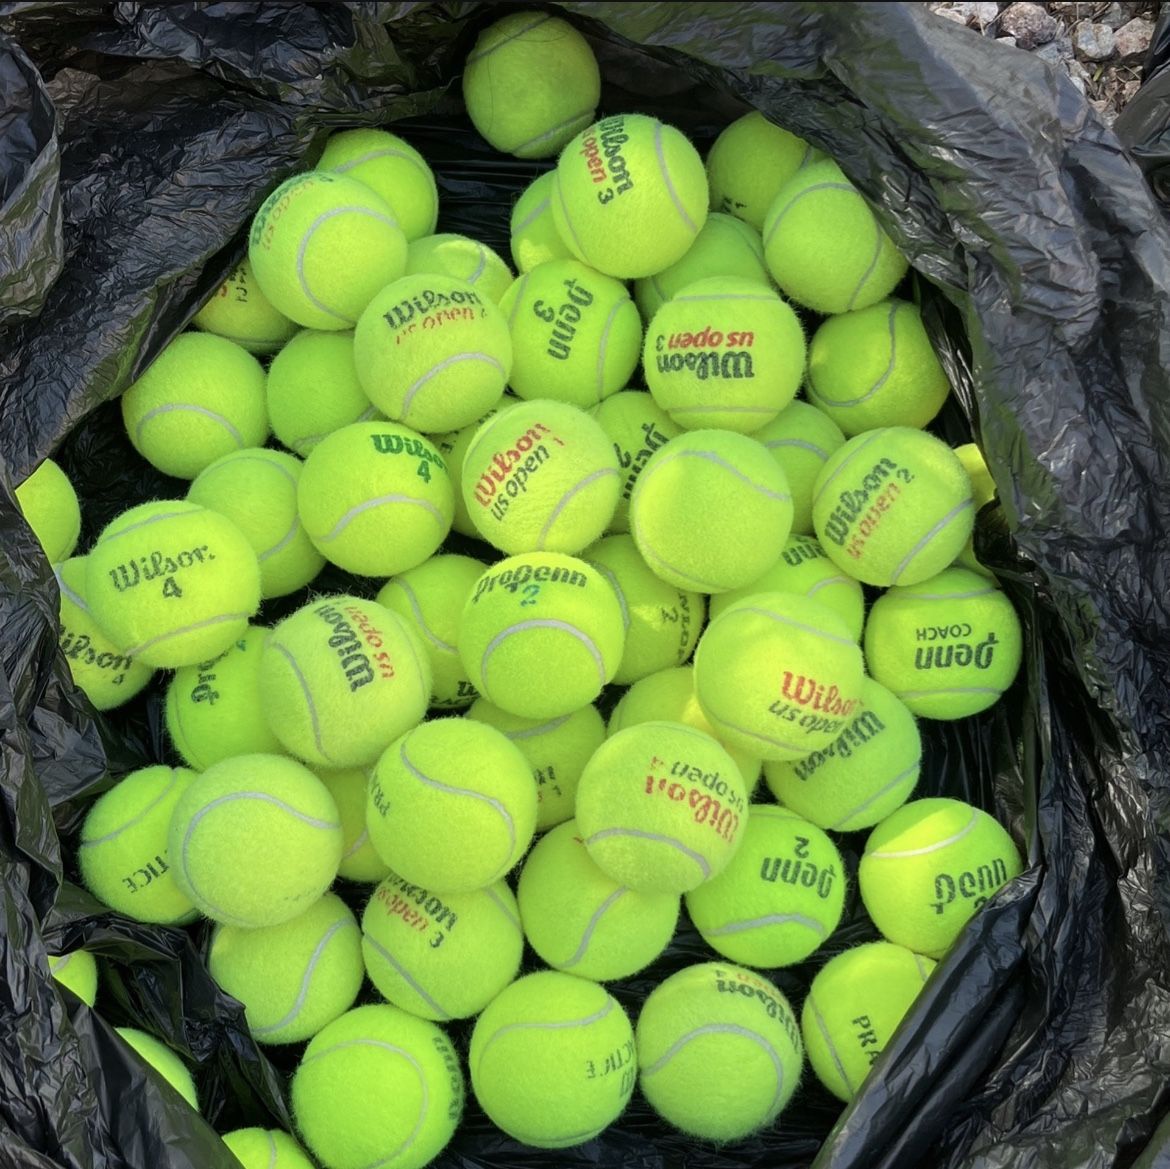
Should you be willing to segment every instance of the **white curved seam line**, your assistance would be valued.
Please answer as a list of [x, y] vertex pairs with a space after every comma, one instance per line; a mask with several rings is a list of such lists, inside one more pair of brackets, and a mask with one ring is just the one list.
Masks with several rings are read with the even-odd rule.
[[125, 535], [156, 523], [172, 519], [190, 519], [192, 513], [188, 511], [176, 511], [159, 513], [138, 520], [126, 527], [108, 536], [102, 537], [96, 546], [100, 547], [113, 540], [118, 539]]
[[512, 228], [512, 234], [517, 235], [531, 227], [542, 215], [551, 210], [551, 198], [545, 198], [538, 203], [523, 220]]
[[838, 831], [842, 830], [841, 826], [864, 811], [907, 779], [918, 772], [920, 768], [921, 760], [917, 759], [912, 765], [901, 772], [862, 802], [851, 809], [837, 822], [829, 826], [830, 830]]
[[840, 190], [857, 195], [858, 193], [851, 184], [838, 182], [822, 182], [806, 188], [793, 198], [781, 211], [776, 217], [763, 240], [765, 250], [768, 248], [777, 228], [786, 215], [807, 195], [824, 190]]
[[804, 926], [823, 938], [828, 935], [824, 924], [809, 916], [797, 913], [788, 914], [771, 914], [749, 919], [736, 920], [713, 928], [699, 929], [700, 934], [709, 937], [722, 937], [777, 925], [795, 924]]
[[366, 844], [369, 838], [368, 828], [364, 828], [358, 837], [357, 836], [348, 850], [343, 854], [342, 859], [344, 861], [349, 859], [356, 855]]
[[475, 269], [466, 279], [466, 283], [474, 285], [483, 274], [487, 265], [487, 251], [483, 244], [476, 242], [478, 261]]
[[468, 57], [465, 63], [465, 67], [475, 62], [485, 60], [503, 46], [527, 34], [552, 18], [549, 13], [533, 13], [539, 18], [514, 32], [498, 41], [490, 47]]
[[303, 695], [310, 719], [314, 743], [319, 754], [326, 759], [331, 758], [328, 752], [324, 749], [317, 711], [306, 678], [293, 654], [284, 646], [273, 640], [272, 647], [285, 657], [294, 674]]
[[525, 739], [542, 735], [558, 729], [568, 721], [571, 715], [567, 714], [529, 728], [503, 732], [509, 740]]
[[487, 684], [488, 663], [490, 656], [508, 636], [528, 629], [539, 628], [556, 629], [569, 634], [581, 642], [594, 659], [602, 686], [607, 681], [604, 660], [595, 643], [582, 631], [564, 621], [553, 619], [529, 619], [508, 627], [495, 636], [485, 649], [481, 659], [481, 674]]
[[132, 657], [137, 657], [154, 646], [175, 637], [183, 635], [219, 624], [241, 620], [247, 620], [249, 614], [244, 612], [237, 612], [217, 615], [156, 636], [150, 639], [124, 651], [125, 655]]
[[566, 129], [575, 125], [583, 120], [588, 124], [595, 112], [595, 106], [583, 109], [549, 129], [522, 143], [512, 146], [508, 152], [522, 157], [521, 152], [532, 148], [543, 142], [563, 134]]
[[828, 587], [844, 585], [847, 586], [855, 582], [850, 578], [840, 575], [835, 575], [818, 582], [806, 591], [806, 596], [813, 597], [823, 589]]
[[819, 457], [822, 462], [827, 460], [829, 454], [823, 448], [808, 440], [796, 438], [783, 438], [771, 441], [764, 441], [763, 444], [767, 449], [772, 450], [783, 447], [793, 447], [808, 451]]
[[596, 832], [589, 836], [585, 842], [588, 845], [614, 837], [632, 837], [666, 845], [690, 859], [700, 868], [705, 880], [711, 876], [709, 863], [703, 855], [688, 847], [680, 841], [664, 834], [629, 828], [614, 827]]
[[147, 423], [158, 416], [173, 412], [191, 412], [202, 416], [222, 426], [230, 435], [239, 448], [243, 448], [245, 444], [241, 434], [234, 424], [221, 414], [208, 408], [194, 404], [174, 403], [153, 408], [143, 415], [135, 428], [135, 435], [140, 448], [143, 441], [143, 430]]
[[266, 1133], [269, 1147], [269, 1156], [267, 1169], [277, 1169], [278, 1161], [278, 1153], [274, 1133], [270, 1131]]
[[787, 751], [799, 752], [801, 756], [807, 754], [807, 747], [794, 741], [777, 738], [740, 725], [730, 720], [717, 715], [713, 721], [744, 736]]
[[883, 231], [871, 211], [871, 220], [874, 226], [875, 238], [873, 252], [870, 262], [858, 281], [846, 305], [846, 311], [852, 311], [858, 299], [877, 266], [881, 256], [883, 239]]
[[301, 289], [307, 300], [320, 311], [351, 326], [355, 323], [354, 319], [328, 306], [318, 299], [310, 287], [305, 274], [304, 265], [307, 249], [316, 230], [329, 220], [341, 214], [354, 213], [364, 215], [386, 224], [398, 230], [399, 226], [396, 220], [372, 209], [351, 205], [346, 205], [332, 208], [316, 217], [308, 226], [301, 238], [296, 257], [296, 272]]
[[629, 297], [623, 297], [616, 302], [609, 312], [602, 331], [598, 354], [596, 395], [599, 402], [604, 395], [606, 356], [607, 358], [609, 336], [619, 313], [623, 306], [630, 303]]
[[949, 687], [932, 690], [914, 690], [900, 691], [899, 696], [902, 700], [909, 699], [913, 700], [942, 697], [947, 695], [976, 694], [989, 694], [998, 695], [1002, 693], [1000, 689], [988, 686], [980, 687], [973, 686], [969, 687]]
[[586, 955], [594, 933], [606, 912], [630, 890], [623, 887], [613, 891], [592, 914], [583, 931], [576, 951], [565, 961], [559, 964], [560, 968], [567, 970], [578, 964]]
[[366, 933], [363, 937], [363, 943], [371, 947], [398, 975], [429, 1008], [444, 1021], [449, 1021], [452, 1017], [451, 1013], [441, 1006], [412, 975], [383, 945]]
[[858, 455], [877, 439], [885, 433], [883, 428], [869, 432], [869, 436], [850, 452], [834, 470], [816, 492], [813, 499], [814, 509], [824, 493], [835, 479], [851, 466]]
[[699, 586], [699, 591], [710, 593], [724, 591], [724, 586], [717, 582], [713, 582], [697, 576], [681, 569], [651, 548], [644, 548], [641, 544], [637, 544], [639, 551], [648, 562], [652, 560], [658, 565], [683, 578], [695, 585]]
[[408, 413], [417, 394], [429, 381], [450, 367], [466, 361], [473, 361], [485, 363], [497, 369], [502, 376], [506, 376], [502, 364], [493, 356], [480, 352], [464, 352], [447, 357], [431, 368], [414, 382], [407, 390], [404, 396], [401, 411], [403, 417]]
[[932, 601], [953, 601], [975, 599], [986, 596], [1001, 593], [994, 585], [979, 589], [960, 593], [920, 593], [916, 591], [913, 595], [915, 601], [927, 600]]
[[426, 619], [416, 594], [406, 582], [400, 578], [395, 582], [405, 594], [417, 624], [424, 637], [440, 651], [453, 654], [457, 652], [457, 647], [444, 641], [435, 634], [426, 623]]
[[764, 294], [740, 294], [725, 293], [683, 296], [679, 295], [672, 299], [677, 302], [751, 301], [773, 303], [779, 301], [779, 297], [774, 294], [770, 295]]
[[804, 633], [848, 647], [856, 647], [857, 643], [855, 639], [836, 635], [800, 621], [794, 620], [771, 610], [749, 606], [743, 606], [734, 611], [738, 613], [749, 613], [759, 615], [777, 623], [787, 626]]
[[569, 214], [563, 191], [558, 178], [554, 184], [556, 193], [558, 197], [564, 220], [572, 236], [573, 242], [576, 246], [577, 254], [586, 257], [588, 253], [582, 244], [575, 227]]
[[699, 458], [715, 464], [736, 477], [755, 491], [767, 497], [783, 502], [788, 501], [791, 497], [786, 493], [776, 492], [762, 485], [756, 483], [738, 468], [714, 452], [710, 451], [685, 450], [677, 453], [659, 463], [657, 470], [679, 459], [688, 458]]
[[508, 327], [510, 331], [514, 330], [517, 318], [523, 301], [525, 288], [529, 279], [529, 274], [525, 273], [519, 278], [519, 282], [507, 320]]
[[960, 830], [949, 837], [931, 844], [912, 849], [896, 850], [878, 850], [864, 855], [871, 858], [882, 859], [901, 858], [923, 856], [948, 847], [960, 841], [970, 833], [977, 826], [978, 816], [974, 810], [966, 825]]
[[856, 1088], [851, 1081], [829, 1032], [819, 1008], [813, 1002], [812, 1006], [813, 1014], [825, 1044], [830, 1054], [835, 1067], [843, 1082], [851, 1092], [855, 1092]]
[[407, 152], [395, 147], [386, 147], [370, 151], [344, 162], [327, 167], [328, 171], [337, 174], [344, 174], [360, 165], [383, 158], [395, 158], [410, 162], [414, 167], [422, 173], [418, 158]]
[[699, 230], [684, 206], [676, 189], [666, 163], [662, 138], [664, 126], [662, 122], [656, 122], [655, 127], [654, 145], [661, 176], [677, 212], [685, 225], [693, 234], [697, 234]]
[[495, 1031], [480, 1050], [477, 1070], [482, 1067], [485, 1058], [493, 1043], [509, 1033], [521, 1031], [536, 1030], [554, 1031], [589, 1026], [606, 1018], [617, 1005], [616, 1001], [606, 993], [606, 1002], [599, 1010], [590, 1015], [581, 1018], [558, 1021], [542, 1021], [532, 1020], [505, 1024]]
[[331, 531], [315, 538], [319, 542], [329, 542], [338, 538], [352, 521], [364, 512], [388, 503], [405, 503], [420, 507], [429, 512], [439, 525], [443, 526], [444, 521], [438, 509], [428, 501], [404, 494], [391, 493], [364, 501], [351, 508], [340, 517]]
[[507, 902], [497, 894], [493, 888], [489, 886], [483, 890], [486, 895], [496, 906], [501, 913], [517, 931], [522, 932], [522, 924]]
[[269, 1035], [290, 1025], [297, 1017], [303, 1008], [308, 995], [309, 985], [318, 962], [328, 944], [339, 930], [348, 926], [357, 928], [355, 922], [341, 919], [333, 923], [318, 942], [306, 966], [296, 998], [286, 1015], [275, 1023], [264, 1026], [251, 1025], [252, 1034], [256, 1036]]
[[168, 796], [178, 781], [178, 770], [172, 768], [170, 778], [165, 786], [135, 817], [119, 826], [114, 831], [93, 839], [81, 839], [79, 848], [89, 847], [107, 842], [117, 838], [121, 833], [133, 827], [139, 823], [162, 801]]
[[892, 583], [895, 584], [916, 557], [932, 539], [945, 529], [948, 525], [962, 514], [973, 508], [973, 500], [968, 498], [950, 510], [921, 537], [898, 565], [893, 575]]
[[863, 404], [875, 395], [885, 384], [893, 373], [896, 361], [896, 325], [895, 318], [899, 307], [895, 305], [888, 310], [889, 356], [886, 369], [870, 388], [863, 394], [846, 400], [832, 399], [812, 382], [812, 390], [823, 403], [836, 408], [848, 408]]
[[586, 561], [593, 567], [608, 581], [618, 600], [624, 629], [628, 632], [631, 621], [627, 601], [616, 574], [607, 566], [592, 560]]
[[83, 613], [89, 616], [89, 608], [83, 597], [68, 586], [61, 575], [58, 566], [54, 570], [58, 585], [60, 595], [71, 603]]
[[668, 409], [668, 413], [672, 416], [683, 414], [762, 414], [774, 416], [776, 412], [772, 407], [757, 407], [742, 405], [738, 406], [727, 404], [710, 403], [705, 405], [683, 407], [675, 406]]

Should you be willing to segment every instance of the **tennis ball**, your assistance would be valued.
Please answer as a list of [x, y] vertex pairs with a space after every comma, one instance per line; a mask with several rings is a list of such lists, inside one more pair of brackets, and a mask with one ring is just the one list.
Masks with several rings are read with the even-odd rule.
[[474, 586], [487, 567], [483, 562], [467, 556], [450, 554], [435, 556], [387, 582], [377, 595], [376, 602], [396, 613], [409, 624], [425, 647], [432, 674], [431, 706], [441, 709], [456, 709], [468, 706], [477, 695], [459, 655], [458, 640], [460, 617]]
[[597, 982], [625, 978], [643, 970], [663, 952], [675, 933], [679, 912], [679, 896], [675, 893], [635, 892], [609, 877], [592, 861], [574, 819], [559, 825], [537, 842], [525, 862], [518, 885], [519, 911], [525, 935], [538, 956], [550, 966]]
[[647, 277], [681, 260], [693, 243], [707, 218], [708, 188], [703, 162], [690, 141], [677, 129], [643, 114], [621, 114], [603, 119], [584, 130], [565, 146], [558, 162], [553, 198], [553, 214], [558, 233], [578, 259], [608, 275], [623, 279]]
[[523, 937], [515, 897], [505, 881], [467, 892], [438, 894], [391, 873], [374, 891], [362, 915], [362, 948], [366, 971], [377, 990], [392, 1004], [420, 1017], [437, 1021], [467, 1018], [479, 1013], [518, 974], [523, 948]]
[[303, 327], [326, 330], [350, 330], [378, 291], [404, 274], [408, 244], [391, 206], [367, 185], [348, 177], [318, 170], [292, 176], [273, 191], [258, 210], [250, 231], [248, 258], [263, 293], [278, 310]]
[[339, 865], [343, 838], [336, 804], [326, 788], [301, 764], [282, 756], [254, 754], [233, 757], [215, 764], [188, 784], [174, 807], [168, 834], [168, 849], [176, 883], [204, 915], [220, 923], [250, 929], [278, 925], [304, 913], [331, 885]]
[[366, 821], [369, 781], [366, 771], [360, 768], [341, 768], [337, 769], [319, 769], [315, 773], [333, 797], [337, 805], [343, 833], [343, 850], [338, 869], [339, 878], [359, 883], [376, 884], [390, 873], [389, 867], [378, 854], [370, 841]]
[[289, 453], [260, 449], [251, 449], [226, 454], [201, 471], [188, 490], [187, 500], [225, 516], [236, 524], [256, 553], [259, 562], [262, 598], [283, 597], [311, 583], [326, 562], [311, 542], [298, 516], [297, 489], [302, 469], [301, 461]]
[[866, 627], [865, 652], [871, 674], [900, 698], [913, 713], [926, 718], [952, 720], [975, 714], [992, 707], [1014, 680], [1022, 659], [1022, 629], [1011, 601], [986, 576], [953, 567], [922, 583], [888, 590], [874, 604]]
[[129, 509], [106, 526], [86, 559], [85, 594], [93, 617], [110, 640], [125, 647], [125, 654], [149, 666], [172, 669], [211, 659], [241, 637], [260, 602], [260, 576], [256, 554], [235, 524], [221, 515], [186, 501], [149, 502]]
[[648, 460], [633, 489], [630, 506], [631, 530], [640, 553], [657, 576], [679, 587], [709, 593], [727, 592], [759, 577], [779, 556], [791, 529], [792, 499], [783, 470], [763, 446], [749, 436], [718, 430], [694, 430], [670, 440]]
[[273, 354], [298, 331], [298, 325], [279, 312], [264, 295], [255, 279], [249, 261], [245, 257], [233, 270], [194, 317], [190, 323], [200, 330], [224, 337], [256, 355]]
[[867, 203], [834, 162], [822, 159], [803, 167], [780, 188], [767, 213], [762, 228], [766, 265], [785, 296], [819, 313], [834, 314], [865, 308], [887, 298], [907, 271], [908, 263], [884, 232]]
[[598, 1135], [623, 1112], [637, 1080], [633, 1030], [621, 1005], [599, 984], [558, 971], [540, 971], [518, 979], [503, 991], [477, 1019], [468, 1055], [472, 1086], [478, 1102], [491, 1121], [518, 1142], [539, 1148], [565, 1148], [579, 1145]]
[[497, 21], [481, 32], [464, 66], [463, 98], [474, 127], [496, 150], [523, 158], [546, 158], [552, 156], [593, 119], [600, 96], [600, 71], [589, 44], [573, 26], [544, 12], [520, 12]]
[[167, 1045], [155, 1037], [141, 1030], [129, 1027], [114, 1027], [116, 1033], [195, 1110], [199, 1109], [197, 1091], [192, 1075], [180, 1057]]
[[48, 961], [49, 969], [53, 979], [70, 990], [82, 1001], [91, 1007], [95, 1004], [98, 986], [98, 972], [96, 960], [93, 954], [84, 950], [75, 950], [59, 956], [49, 956]]
[[673, 1126], [693, 1136], [720, 1142], [739, 1140], [773, 1122], [785, 1108], [798, 1086], [803, 1067], [803, 1051], [798, 1024], [787, 999], [773, 983], [753, 972], [717, 961], [685, 967], [657, 986], [645, 1000], [637, 1024], [636, 1043], [642, 1093], [660, 1116]]
[[18, 508], [42, 548], [48, 561], [54, 565], [71, 557], [76, 548], [80, 532], [81, 519], [79, 500], [71, 482], [57, 463], [47, 457], [15, 490], [15, 497]]
[[529, 846], [535, 830], [537, 799], [530, 767], [519, 749], [500, 732], [483, 723], [459, 718], [441, 718], [424, 723], [394, 741], [381, 756], [371, 776], [366, 819], [371, 841], [378, 852], [402, 878], [441, 894], [463, 893], [493, 885], [512, 869]]
[[221, 988], [245, 1007], [247, 1025], [254, 1039], [263, 1044], [290, 1044], [309, 1039], [352, 1006], [364, 979], [360, 929], [352, 912], [335, 894], [327, 893], [292, 919], [256, 929], [222, 924], [213, 931], [208, 956], [208, 970]]
[[556, 171], [549, 171], [539, 176], [527, 187], [513, 207], [510, 218], [510, 242], [512, 258], [518, 271], [523, 274], [550, 260], [572, 258], [572, 253], [559, 235], [553, 214], [551, 202], [556, 180]]
[[843, 571], [864, 583], [881, 586], [917, 584], [942, 571], [954, 561], [971, 537], [974, 513], [970, 480], [951, 448], [936, 437], [914, 428], [893, 427], [870, 431], [849, 440], [830, 457], [816, 481], [813, 503], [813, 527], [823, 549]]
[[407, 241], [414, 241], [434, 231], [438, 213], [438, 194], [433, 172], [421, 154], [405, 140], [385, 130], [360, 128], [336, 132], [330, 135], [316, 169], [355, 180], [371, 190], [387, 204]]
[[210, 333], [182, 333], [168, 344], [142, 376], [124, 391], [121, 401], [123, 419], [130, 442], [145, 459], [166, 475], [191, 480], [220, 456], [241, 449], [263, 446], [269, 434], [265, 388], [265, 372], [257, 359], [240, 345]]
[[861, 702], [865, 667], [859, 646], [840, 617], [817, 600], [791, 593], [754, 594], [724, 610], [705, 630], [695, 655], [695, 695], [718, 735], [729, 743], [769, 760], [798, 760], [830, 745], [842, 734]]
[[304, 330], [286, 344], [272, 360], [267, 377], [267, 404], [273, 434], [285, 447], [305, 458], [324, 437], [351, 423], [368, 421], [382, 417], [367, 397], [358, 378], [353, 347], [353, 333]]
[[277, 625], [263, 646], [260, 670], [261, 708], [269, 726], [288, 751], [315, 766], [334, 768], [372, 765], [389, 743], [423, 719], [432, 687], [430, 669], [423, 646], [404, 620], [377, 603], [351, 596], [329, 596], [313, 600]]
[[881, 1054], [937, 963], [899, 946], [880, 941], [852, 947], [830, 960], [814, 977], [801, 1012], [801, 1029], [809, 1061], [819, 1081], [838, 1098], [847, 1103], [857, 1094], [874, 1061]]
[[620, 604], [610, 585], [598, 570], [575, 558], [552, 553], [535, 553], [502, 560], [483, 573], [464, 609], [460, 624], [459, 651], [472, 684], [486, 699], [509, 713], [531, 719], [549, 719], [568, 714], [595, 700], [619, 667], [624, 647], [624, 626]]
[[90, 611], [86, 598], [86, 557], [74, 557], [55, 566], [60, 601], [59, 614], [60, 622], [59, 647], [68, 665], [74, 684], [84, 692], [96, 710], [105, 711], [121, 706], [142, 691], [153, 677], [153, 669], [123, 652], [100, 628]]
[[935, 798], [910, 801], [881, 822], [868, 836], [859, 868], [858, 880], [861, 897], [876, 927], [887, 940], [933, 958], [941, 958], [977, 911], [1004, 885], [1022, 872], [1021, 856], [1007, 831], [988, 813], [955, 799]]
[[299, 515], [311, 542], [332, 563], [352, 573], [369, 576], [393, 576], [422, 563], [434, 553], [450, 531], [455, 492], [443, 458], [430, 441], [406, 427], [394, 423], [375, 421], [349, 424], [318, 442], [304, 463], [297, 490]]
[[252, 1127], [235, 1130], [222, 1135], [223, 1142], [246, 1169], [314, 1169], [312, 1162], [292, 1137], [281, 1130]]
[[572, 818], [580, 775], [589, 759], [605, 739], [605, 723], [598, 709], [590, 703], [570, 713], [549, 719], [531, 719], [511, 714], [482, 698], [477, 698], [465, 716], [494, 727], [518, 747], [528, 762], [537, 786], [538, 807], [536, 825], [537, 832], [542, 832]]
[[973, 442], [954, 448], [954, 452], [971, 479], [974, 504], [976, 511], [996, 498], [997, 490], [981, 451], [977, 444]]
[[385, 1004], [359, 1006], [328, 1025], [309, 1042], [291, 1083], [290, 1098], [300, 1135], [319, 1162], [330, 1169], [356, 1169], [376, 1165], [381, 1169], [420, 1169], [434, 1159], [449, 1142], [463, 1113], [464, 1085], [457, 1054], [444, 1033], [434, 1024]]
[[484, 293], [489, 300], [498, 305], [514, 280], [513, 274], [501, 257], [486, 245], [463, 235], [451, 233], [441, 233], [416, 239], [408, 247], [406, 276], [429, 274], [450, 276]]
[[471, 520], [462, 490], [463, 474], [463, 464], [467, 451], [480, 427], [490, 418], [507, 406], [515, 403], [517, 399], [506, 393], [499, 402], [470, 425], [457, 430], [428, 436], [443, 457], [454, 488], [454, 513], [452, 523], [453, 531], [477, 539], [481, 537]]

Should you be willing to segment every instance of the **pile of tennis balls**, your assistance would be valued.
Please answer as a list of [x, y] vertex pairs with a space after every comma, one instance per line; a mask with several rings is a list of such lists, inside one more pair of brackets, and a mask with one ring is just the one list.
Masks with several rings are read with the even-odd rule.
[[[177, 759], [123, 776], [88, 812], [77, 851], [82, 880], [103, 904], [138, 921], [179, 925], [210, 919], [209, 969], [263, 1045], [305, 1044], [289, 1092], [300, 1138], [325, 1169], [424, 1166], [451, 1140], [464, 1108], [464, 1065], [486, 1116], [519, 1142], [552, 1149], [589, 1141], [620, 1115], [636, 1086], [666, 1121], [700, 1138], [732, 1142], [777, 1121], [806, 1064], [843, 1101], [851, 1098], [933, 968], [977, 909], [1022, 868], [1013, 839], [988, 813], [952, 799], [913, 799], [923, 756], [918, 719], [959, 719], [988, 709], [1012, 684], [1022, 657], [1018, 616], [971, 548], [973, 515], [995, 492], [975, 446], [956, 451], [927, 431], [949, 390], [914, 303], [894, 296], [908, 266], [835, 163], [757, 113], [729, 125], [704, 161], [681, 131], [643, 114], [597, 116], [599, 68], [582, 36], [548, 13], [518, 13], [482, 32], [463, 75], [469, 115], [491, 145], [524, 158], [560, 157], [521, 197], [512, 214], [512, 269], [488, 246], [436, 230], [438, 189], [426, 161], [403, 139], [377, 128], [334, 132], [317, 167], [281, 183], [255, 214], [245, 261], [121, 399], [128, 436], [145, 460], [188, 485], [185, 496], [144, 502], [115, 519], [80, 557], [78, 499], [58, 467], [46, 461], [17, 495], [57, 572], [63, 655], [96, 709], [114, 709], [166, 672], [166, 724]], [[809, 960], [840, 924], [849, 876], [835, 833], [867, 832], [856, 882], [881, 940], [848, 949], [820, 968], [798, 1013], [764, 972]], [[675, 936], [682, 904], [713, 958], [671, 975], [647, 997], [635, 1024], [604, 985], [650, 967]], [[245, 1165], [309, 1165], [290, 1135], [249, 1129], [227, 1139]], [[128, 1031], [126, 1038], [196, 1105], [191, 1073], [158, 1039]], [[73, 954], [56, 971], [92, 1002], [97, 982], [91, 955]], [[270, 628], [256, 622], [265, 601], [300, 594], [304, 604]], [[357, 577], [349, 594], [313, 590], [326, 562]], [[468, 1051], [459, 1053], [440, 1025], [477, 1016]]]

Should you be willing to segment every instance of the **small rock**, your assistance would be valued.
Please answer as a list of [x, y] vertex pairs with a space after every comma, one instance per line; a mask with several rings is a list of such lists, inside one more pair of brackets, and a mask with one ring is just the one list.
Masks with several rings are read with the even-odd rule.
[[1150, 47], [1154, 31], [1153, 22], [1135, 17], [1115, 32], [1116, 51], [1124, 59], [1143, 57]]
[[996, 38], [996, 43], [1012, 48], [1017, 46], [1016, 38], [1012, 36], [1005, 36]]
[[[1034, 51], [1035, 56], [1053, 65], [1059, 64], [1072, 54], [1062, 51], [1060, 44], [1056, 42], [1051, 42]], [[1025, 47], [1021, 42], [1019, 47]]]
[[1083, 58], [1092, 61], [1102, 61], [1112, 56], [1115, 50], [1115, 35], [1112, 29], [1103, 24], [1082, 21], [1074, 28], [1073, 39], [1074, 50]]
[[1018, 47], [1029, 50], [1053, 41], [1059, 30], [1059, 22], [1039, 4], [1026, 2], [1017, 2], [1009, 5], [999, 16], [999, 27], [1007, 34], [1015, 37]]
[[972, 10], [968, 21], [981, 30], [997, 20], [999, 15], [999, 4], [994, 2], [977, 2], [967, 6]]
[[1083, 95], [1086, 93], [1086, 84], [1084, 80], [1078, 76], [1074, 76], [1070, 75], [1070, 80], [1073, 86]]
[[934, 10], [934, 14], [951, 22], [966, 26], [967, 22], [967, 17], [960, 11], [956, 8], [950, 7], [941, 7]]
[[1128, 17], [1126, 11], [1120, 3], [1111, 3], [1104, 12], [1097, 16], [1096, 20], [1110, 28], [1116, 30], [1126, 23]]
[[1080, 82], [1079, 88], [1084, 92], [1084, 85], [1090, 80], [1091, 76], [1089, 72], [1082, 63], [1074, 59], [1066, 61], [1065, 65], [1070, 77], [1075, 83]]

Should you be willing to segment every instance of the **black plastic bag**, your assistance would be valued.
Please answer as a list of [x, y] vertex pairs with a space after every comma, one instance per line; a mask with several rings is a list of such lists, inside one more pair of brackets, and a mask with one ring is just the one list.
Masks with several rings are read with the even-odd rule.
[[[703, 148], [726, 121], [753, 106], [833, 154], [868, 196], [919, 274], [916, 291], [957, 393], [941, 425], [954, 441], [979, 437], [1003, 501], [981, 513], [977, 542], [1025, 620], [1025, 674], [1005, 703], [962, 725], [930, 724], [921, 794], [956, 794], [997, 810], [1026, 849], [1030, 868], [979, 916], [939, 969], [861, 1096], [844, 1113], [810, 1078], [773, 1132], [720, 1150], [671, 1135], [640, 1102], [597, 1142], [556, 1154], [520, 1148], [491, 1127], [473, 1105], [440, 1166], [564, 1165], [814, 1166], [818, 1169], [1037, 1169], [1170, 1164], [1170, 903], [1166, 842], [1170, 709], [1170, 328], [1170, 236], [1140, 174], [1063, 75], [908, 4], [566, 4], [561, 7], [594, 42], [606, 81], [601, 110], [643, 109], [683, 126]], [[103, 720], [89, 713], [56, 652], [56, 587], [8, 489], [55, 448], [84, 498], [83, 546], [114, 513], [145, 496], [180, 492], [130, 454], [114, 398], [182, 327], [239, 256], [250, 216], [275, 183], [310, 162], [328, 128], [391, 123], [424, 151], [440, 178], [442, 229], [471, 232], [505, 252], [509, 203], [542, 166], [494, 155], [470, 128], [458, 98], [458, 72], [477, 31], [502, 9], [471, 4], [13, 4], [0, 5], [0, 407], [0, 716], [4, 772], [0, 827], [0, 1165], [229, 1169], [235, 1162], [205, 1123], [142, 1076], [111, 1037], [110, 1024], [136, 1023], [165, 1036], [195, 1061], [205, 1116], [219, 1131], [249, 1123], [288, 1126], [280, 1079], [295, 1057], [257, 1051], [236, 1005], [217, 991], [198, 958], [201, 936], [121, 922], [75, 886], [71, 845], [88, 801], [123, 771], [164, 755], [158, 692]], [[84, 943], [105, 959], [100, 1012], [62, 1005], [43, 957]], [[705, 954], [685, 932], [656, 970], [658, 977]], [[822, 955], [776, 978], [797, 1003]], [[831, 950], [873, 935], [856, 913]], [[616, 988], [633, 1010], [645, 981]]]

